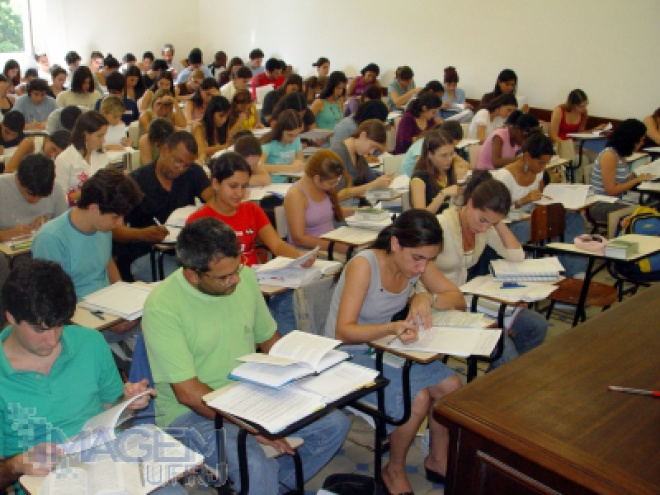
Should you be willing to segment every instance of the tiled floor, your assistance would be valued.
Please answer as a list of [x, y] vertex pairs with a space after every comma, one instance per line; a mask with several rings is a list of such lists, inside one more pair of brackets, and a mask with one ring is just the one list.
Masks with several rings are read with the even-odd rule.
[[[335, 473], [355, 473], [369, 475], [373, 475], [373, 453], [370, 448], [373, 444], [373, 430], [362, 419], [352, 416], [352, 426], [348, 437], [338, 455], [320, 472], [306, 484], [306, 494], [315, 494], [329, 475]], [[424, 456], [421, 445], [421, 438], [417, 437], [409, 452], [407, 463], [409, 480], [416, 495], [441, 495], [444, 491], [443, 486], [432, 484], [425, 479], [423, 467]], [[571, 327], [573, 314], [565, 311], [555, 310], [551, 319], [547, 339], [552, 339]], [[457, 359], [450, 359], [448, 365], [455, 369], [465, 382], [465, 375], [466, 369], [465, 362]], [[614, 281], [606, 274], [601, 273], [595, 279], [612, 285]], [[208, 491], [190, 490], [191, 495], [209, 495]], [[595, 307], [587, 311], [588, 316], [592, 316], [601, 310]]]

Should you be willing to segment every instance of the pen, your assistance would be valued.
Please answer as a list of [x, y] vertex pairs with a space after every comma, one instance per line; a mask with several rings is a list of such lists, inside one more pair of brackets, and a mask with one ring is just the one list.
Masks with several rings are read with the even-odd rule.
[[154, 216], [153, 219], [156, 225], [158, 226], [162, 226], [162, 225], [158, 219]]
[[95, 316], [101, 320], [105, 320], [105, 318], [100, 310], [96, 310], [98, 311], [91, 311], [91, 314]]
[[554, 198], [551, 197], [546, 195], [542, 195], [543, 198], [551, 200]]
[[660, 398], [660, 391], [647, 390], [641, 389], [630, 388], [617, 386], [608, 386], [608, 391], [613, 391], [634, 394], [641, 395], [645, 395]]

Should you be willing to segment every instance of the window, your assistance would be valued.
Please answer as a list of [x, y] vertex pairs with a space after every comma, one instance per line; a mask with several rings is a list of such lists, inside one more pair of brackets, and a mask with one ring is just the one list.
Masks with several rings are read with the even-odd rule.
[[24, 55], [31, 53], [30, 40], [30, 36], [29, 9], [28, 0], [0, 0], [0, 54], [7, 57], [23, 58]]

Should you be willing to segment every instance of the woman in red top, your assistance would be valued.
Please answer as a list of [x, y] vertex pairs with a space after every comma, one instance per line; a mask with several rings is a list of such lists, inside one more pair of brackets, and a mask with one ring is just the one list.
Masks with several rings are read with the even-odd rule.
[[[559, 105], [554, 109], [551, 117], [550, 130], [550, 137], [553, 143], [569, 139], [568, 134], [582, 132], [586, 132], [586, 126], [588, 118], [587, 108], [588, 104], [588, 99], [586, 93], [580, 89], [574, 89], [569, 94], [566, 103]], [[602, 125], [591, 130], [599, 130], [605, 127]]]
[[[188, 218], [187, 224], [199, 218], [211, 217], [219, 219], [229, 225], [236, 233], [241, 252], [245, 258], [245, 264], [249, 266], [260, 263], [255, 250], [257, 240], [261, 241], [275, 256], [284, 256], [292, 258], [297, 258], [303, 254], [280, 238], [264, 212], [258, 204], [250, 201], [245, 201], [251, 173], [251, 168], [242, 156], [234, 152], [226, 152], [219, 157], [211, 160], [208, 165], [211, 171], [214, 196], [212, 200]], [[313, 260], [306, 265], [311, 265]]]

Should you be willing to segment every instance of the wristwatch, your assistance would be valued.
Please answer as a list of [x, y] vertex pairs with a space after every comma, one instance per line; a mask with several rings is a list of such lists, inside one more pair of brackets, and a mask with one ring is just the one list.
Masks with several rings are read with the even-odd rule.
[[435, 307], [436, 303], [437, 303], [438, 295], [437, 293], [432, 293], [432, 301], [431, 306], [432, 308]]

